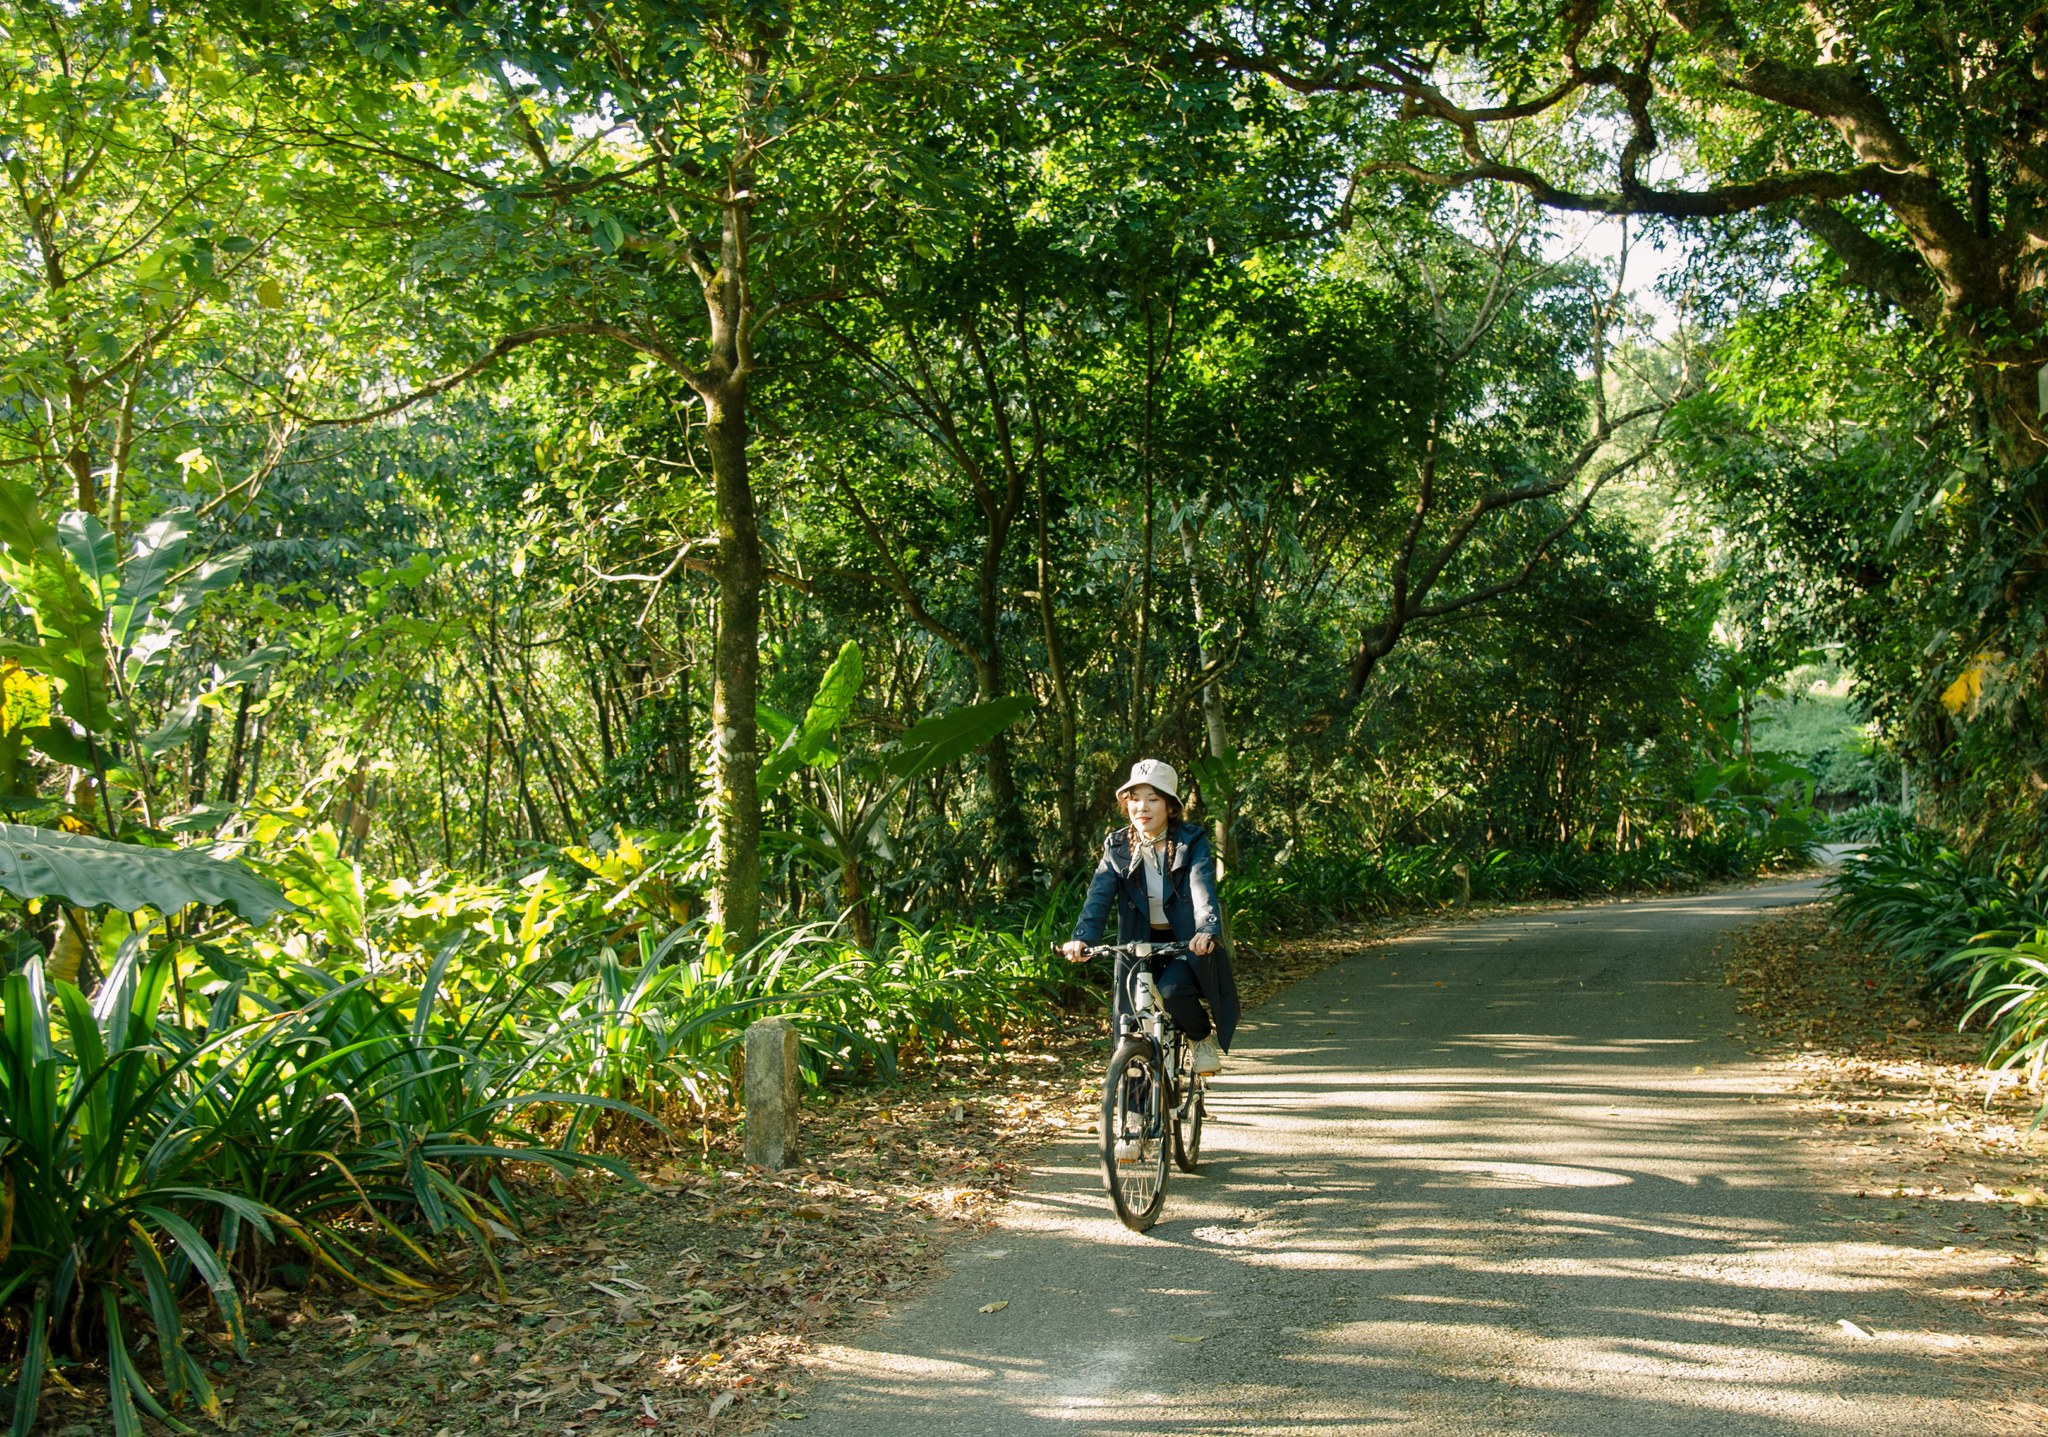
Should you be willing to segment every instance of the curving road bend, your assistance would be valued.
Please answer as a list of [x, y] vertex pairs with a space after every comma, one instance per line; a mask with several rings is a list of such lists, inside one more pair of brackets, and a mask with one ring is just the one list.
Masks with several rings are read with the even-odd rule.
[[1757, 1097], [1770, 1088], [1733, 1039], [1733, 996], [1719, 982], [1716, 940], [1772, 908], [1812, 900], [1817, 885], [1800, 882], [1720, 894], [1525, 914], [1410, 936], [1300, 983], [1252, 1015], [1214, 1095], [1202, 1173], [1175, 1177], [1164, 1219], [1148, 1236], [1126, 1233], [1110, 1216], [1090, 1138], [1056, 1146], [994, 1232], [955, 1253], [952, 1273], [925, 1296], [825, 1354], [806, 1429], [817, 1437], [901, 1437], [905, 1434], [1347, 1434], [1665, 1437], [1765, 1434], [1978, 1434], [2001, 1430], [1968, 1373], [1989, 1339], [1965, 1329], [1940, 1291], [1975, 1279], [1972, 1255], [1904, 1245], [1841, 1221], [1810, 1156]]

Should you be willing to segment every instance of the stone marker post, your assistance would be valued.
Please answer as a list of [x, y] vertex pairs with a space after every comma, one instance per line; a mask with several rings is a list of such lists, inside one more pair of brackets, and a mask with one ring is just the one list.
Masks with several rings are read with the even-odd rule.
[[766, 1017], [748, 1026], [744, 1039], [745, 1160], [773, 1171], [786, 1167], [797, 1155], [801, 1084], [797, 1034], [793, 1023], [785, 1017]]

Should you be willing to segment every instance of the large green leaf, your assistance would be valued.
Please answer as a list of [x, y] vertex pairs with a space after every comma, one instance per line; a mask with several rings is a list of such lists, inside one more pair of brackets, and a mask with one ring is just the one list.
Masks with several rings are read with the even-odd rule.
[[216, 859], [196, 851], [159, 849], [8, 823], [0, 823], [0, 887], [20, 898], [58, 897], [75, 907], [108, 906], [130, 912], [145, 908], [172, 913], [196, 902], [230, 909], [252, 923], [261, 923], [292, 905], [280, 890], [239, 863]]
[[982, 747], [1031, 708], [1030, 699], [1015, 695], [983, 703], [968, 705], [926, 718], [902, 735], [886, 765], [889, 773], [904, 780], [952, 761]]
[[816, 762], [826, 751], [832, 737], [850, 714], [864, 680], [862, 654], [858, 644], [850, 640], [844, 644], [823, 678], [795, 740], [796, 755], [807, 764]]
[[248, 548], [240, 548], [207, 560], [197, 565], [164, 595], [157, 605], [152, 627], [174, 633], [182, 633], [198, 615], [205, 599], [212, 594], [228, 587], [236, 581], [250, 556]]
[[762, 763], [757, 786], [762, 794], [774, 793], [800, 766], [834, 767], [839, 758], [830, 745], [834, 735], [850, 714], [864, 680], [862, 657], [858, 643], [849, 640], [844, 644], [823, 678], [801, 724], [788, 729], [777, 749]]
[[173, 578], [188, 548], [190, 511], [177, 510], [159, 517], [138, 533], [131, 552], [120, 574], [118, 588], [109, 610], [109, 633], [116, 651], [125, 649], [138, 637], [151, 614], [156, 600]]
[[95, 600], [103, 607], [110, 599], [118, 581], [118, 560], [114, 537], [94, 515], [80, 511], [68, 511], [59, 517], [57, 528], [59, 544], [85, 577]]
[[[54, 527], [43, 518], [33, 491], [12, 479], [0, 479], [0, 578], [32, 616], [40, 642], [34, 649], [15, 654], [25, 666], [48, 675], [60, 684], [62, 710], [90, 732], [110, 732], [114, 718], [107, 705], [102, 608], [89, 585], [87, 576]], [[67, 537], [72, 546], [83, 546], [87, 561], [96, 564], [92, 531], [80, 523]]]

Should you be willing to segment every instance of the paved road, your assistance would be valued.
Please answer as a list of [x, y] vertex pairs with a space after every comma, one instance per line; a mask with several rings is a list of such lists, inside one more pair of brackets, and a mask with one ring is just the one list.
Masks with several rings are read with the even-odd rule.
[[811, 1394], [811, 1437], [1046, 1434], [1562, 1434], [1609, 1437], [1982, 1433], [1989, 1418], [1953, 1388], [1976, 1338], [1942, 1331], [1937, 1289], [1970, 1280], [1970, 1256], [1899, 1245], [1835, 1216], [1848, 1203], [1819, 1184], [1780, 1116], [1750, 1100], [1767, 1086], [1733, 1038], [1733, 996], [1720, 985], [1714, 940], [1770, 908], [1811, 899], [1811, 883], [1528, 915], [1413, 936], [1299, 984], [1253, 1016], [1214, 1095], [1203, 1173], [1174, 1179], [1164, 1220], [1147, 1236], [1128, 1234], [1110, 1218], [1090, 1138], [1057, 1145], [996, 1232], [956, 1253], [953, 1273], [925, 1297], [825, 1355], [833, 1375]]

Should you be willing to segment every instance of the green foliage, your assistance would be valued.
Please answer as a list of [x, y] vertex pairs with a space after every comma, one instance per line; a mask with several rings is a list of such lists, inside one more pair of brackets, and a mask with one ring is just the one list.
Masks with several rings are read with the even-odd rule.
[[1847, 857], [1843, 872], [1831, 884], [1839, 911], [1852, 929], [1884, 947], [1902, 978], [1916, 981], [1932, 994], [1961, 1006], [1962, 1024], [1980, 1023], [1986, 1032], [1986, 1064], [2022, 1071], [2037, 1087], [2048, 1068], [2048, 867], [2034, 869], [2010, 855], [1964, 855], [1926, 831], [1908, 829]]
[[1012, 696], [927, 715], [878, 753], [846, 754], [840, 731], [853, 713], [863, 682], [861, 649], [848, 640], [826, 672], [801, 724], [764, 709], [763, 730], [783, 735], [777, 749], [760, 767], [762, 790], [772, 793], [805, 766], [815, 774], [795, 798], [793, 806], [808, 830], [783, 835], [798, 851], [813, 855], [836, 870], [856, 939], [863, 945], [872, 943], [874, 932], [863, 868], [871, 858], [887, 858], [889, 850], [884, 822], [892, 806], [915, 780], [935, 769], [954, 764], [987, 745], [1024, 714], [1028, 701]]
[[[795, 1017], [812, 1071], [892, 1071], [903, 1048], [992, 1043], [1066, 994], [1073, 970], [1052, 958], [1049, 909], [1025, 932], [902, 929], [876, 954], [813, 927], [789, 931], [735, 956], [680, 928], [658, 942], [643, 928], [629, 963], [614, 950], [607, 890], [576, 888], [541, 872], [523, 885], [366, 883], [329, 830], [311, 830], [264, 866], [298, 903], [268, 931], [175, 945], [137, 926], [91, 1000], [67, 983], [47, 995], [39, 963], [0, 981], [0, 1141], [12, 1205], [13, 1243], [0, 1269], [0, 1301], [22, 1306], [29, 1346], [16, 1391], [17, 1428], [32, 1420], [44, 1362], [106, 1351], [116, 1426], [135, 1432], [134, 1414], [215, 1407], [203, 1364], [191, 1353], [179, 1308], [191, 1283], [205, 1286], [235, 1341], [243, 1341], [238, 1291], [290, 1259], [396, 1301], [443, 1290], [451, 1242], [491, 1262], [495, 1245], [518, 1221], [504, 1165], [625, 1169], [584, 1149], [608, 1120], [650, 1120], [645, 1109], [696, 1111], [730, 1099], [733, 1055], [746, 1023], [768, 1011]], [[136, 1338], [134, 1312], [145, 1312], [163, 1363], [160, 1393], [127, 1355]]]
[[1813, 638], [1839, 642], [1858, 711], [1868, 716], [1880, 750], [1867, 770], [1846, 752], [1822, 770], [1832, 790], [1873, 799], [1877, 766], [1894, 775], [1903, 760], [1932, 820], [1943, 822], [1974, 846], [2039, 848], [2048, 835], [2038, 786], [2048, 742], [2040, 707], [2045, 597], [2032, 558], [2042, 535], [2042, 468], [2038, 461], [2004, 472], [1975, 432], [1983, 415], [1940, 339], [1903, 326], [1853, 296], [1838, 268], [1817, 263], [1777, 301], [1732, 322], [1720, 348], [1716, 387], [1687, 412], [1679, 429], [1685, 463], [1742, 579], [1735, 602], [1757, 625], [1770, 615], [1791, 644]]
[[2048, 869], [2035, 870], [2017, 856], [1966, 854], [1925, 830], [1911, 829], [1846, 856], [1842, 873], [1829, 883], [1841, 915], [1850, 928], [1885, 949], [1902, 979], [1917, 982], [1931, 994], [1951, 998], [1970, 991], [1978, 984], [1980, 946], [2017, 942], [2048, 923]]
[[0, 887], [21, 899], [55, 897], [80, 908], [108, 907], [128, 912], [144, 909], [173, 914], [195, 903], [228, 908], [249, 922], [261, 924], [289, 905], [279, 890], [238, 864], [193, 851], [111, 843], [102, 839], [0, 822]]
[[1985, 1057], [1987, 1065], [2020, 1072], [2037, 1091], [2048, 1074], [2048, 926], [2029, 936], [2007, 944], [1980, 945], [1969, 952], [1974, 966], [1965, 1020], [1981, 1020], [1989, 1035]]
[[136, 927], [90, 1000], [70, 983], [45, 984], [38, 962], [0, 980], [0, 1155], [11, 1203], [11, 1246], [0, 1263], [0, 1300], [27, 1308], [25, 1357], [15, 1387], [16, 1431], [32, 1423], [45, 1361], [108, 1353], [110, 1404], [118, 1431], [139, 1432], [135, 1412], [166, 1413], [130, 1356], [138, 1311], [155, 1333], [167, 1403], [217, 1410], [203, 1365], [187, 1348], [180, 1308], [188, 1284], [204, 1285], [237, 1347], [245, 1343], [237, 1286], [266, 1278], [280, 1241], [342, 1280], [395, 1299], [433, 1294], [440, 1265], [408, 1230], [462, 1237], [483, 1254], [514, 1217], [495, 1169], [505, 1161], [618, 1168], [546, 1139], [522, 1118], [557, 1124], [564, 1105], [635, 1111], [603, 1095], [541, 1087], [547, 1044], [523, 1044], [509, 1062], [486, 1041], [505, 1021], [502, 999], [462, 1008], [444, 988], [446, 956], [414, 984], [362, 974], [345, 979], [251, 940], [235, 957], [225, 945], [153, 943], [153, 927]]
[[1376, 852], [1349, 854], [1325, 850], [1289, 851], [1226, 880], [1223, 891], [1235, 931], [1254, 938], [1308, 929], [1334, 921], [1450, 907], [1468, 889], [1473, 900], [1511, 902], [1536, 898], [1583, 897], [1662, 891], [1750, 877], [1769, 867], [1803, 860], [1804, 843], [1784, 841], [1782, 834], [1736, 830], [1725, 836], [1674, 841], [1654, 840], [1621, 852], [1569, 848], [1496, 850], [1471, 854], [1439, 846], [1394, 847]]
[[1916, 828], [1912, 818], [1895, 804], [1872, 802], [1831, 814], [1818, 831], [1819, 842], [1843, 844], [1897, 844]]
[[107, 684], [107, 653], [103, 634], [104, 602], [93, 574], [82, 569], [77, 558], [83, 552], [97, 573], [102, 560], [111, 568], [111, 538], [92, 520], [90, 537], [82, 527], [91, 516], [66, 515], [80, 523], [53, 525], [44, 517], [31, 490], [11, 480], [0, 480], [0, 577], [33, 622], [36, 642], [10, 645], [8, 655], [32, 671], [47, 675], [57, 687], [64, 714], [89, 734], [107, 734], [114, 724]]
[[12, 1242], [0, 1267], [0, 1296], [27, 1309], [21, 1366], [14, 1390], [14, 1433], [31, 1431], [53, 1342], [81, 1329], [97, 1333], [109, 1356], [109, 1408], [122, 1437], [142, 1431], [137, 1409], [163, 1418], [165, 1411], [129, 1356], [136, 1337], [124, 1307], [148, 1313], [155, 1327], [169, 1401], [219, 1411], [204, 1366], [186, 1349], [179, 1310], [182, 1294], [168, 1264], [175, 1256], [181, 1274], [200, 1273], [239, 1349], [246, 1344], [238, 1299], [220, 1252], [191, 1222], [208, 1212], [211, 1226], [269, 1234], [269, 1211], [241, 1193], [209, 1187], [199, 1155], [208, 1132], [179, 1120], [192, 1096], [196, 1053], [167, 1051], [157, 1043], [159, 1009], [172, 972], [167, 956], [142, 957], [140, 942], [130, 942], [95, 1003], [67, 983], [48, 992], [38, 964], [0, 980], [0, 1125]]

